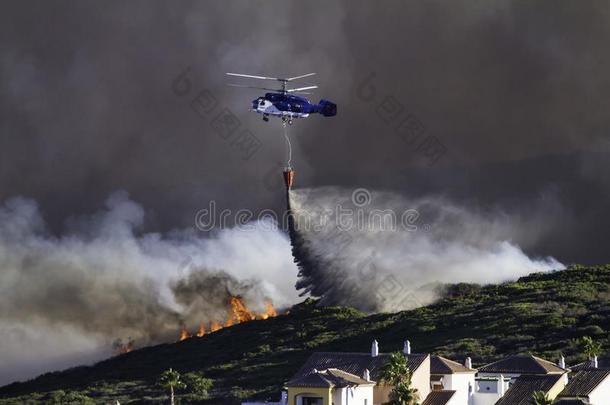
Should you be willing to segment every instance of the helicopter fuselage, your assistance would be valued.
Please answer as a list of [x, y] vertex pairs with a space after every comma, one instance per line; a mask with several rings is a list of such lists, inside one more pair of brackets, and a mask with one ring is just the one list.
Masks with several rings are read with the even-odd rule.
[[318, 112], [318, 106], [312, 103], [304, 97], [289, 94], [275, 93], [266, 93], [265, 96], [256, 99], [252, 101], [252, 110], [263, 115], [270, 115], [282, 117], [299, 118], [306, 118], [312, 113]]

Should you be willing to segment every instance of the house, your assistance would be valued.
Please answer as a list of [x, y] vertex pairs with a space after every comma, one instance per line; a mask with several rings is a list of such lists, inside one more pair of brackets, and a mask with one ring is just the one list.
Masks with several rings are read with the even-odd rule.
[[[600, 364], [593, 361], [574, 366], [580, 368], [567, 381], [571, 370], [566, 367], [563, 356], [557, 364], [532, 355], [514, 355], [486, 365], [477, 370], [472, 367], [472, 363], [469, 357], [462, 363], [436, 355], [412, 353], [409, 341], [405, 341], [403, 353], [407, 360], [412, 375], [411, 386], [417, 389], [420, 405], [530, 405], [534, 392], [542, 391], [557, 405], [610, 405], [610, 369], [594, 368]], [[296, 405], [380, 405], [387, 402], [393, 387], [380, 384], [380, 372], [391, 356], [380, 352], [377, 341], [373, 341], [370, 353], [321, 352], [313, 353], [298, 371], [285, 385], [286, 389], [279, 404]]]
[[[379, 346], [377, 341], [373, 341], [370, 353], [322, 352], [313, 353], [299, 370], [285, 385], [288, 392], [288, 405], [335, 405], [364, 404], [366, 399], [367, 405], [378, 405], [387, 401], [392, 388], [377, 383], [379, 375], [385, 363], [389, 360], [390, 354], [379, 353]], [[425, 399], [431, 391], [430, 382], [430, 354], [415, 354], [410, 352], [410, 343], [406, 341], [404, 347], [403, 353], [407, 359], [412, 376], [412, 387], [417, 388], [420, 398]], [[353, 378], [358, 378], [344, 387], [341, 382], [334, 386], [319, 387], [321, 379], [328, 380], [328, 371], [335, 376], [338, 370]], [[361, 401], [354, 401], [357, 396]]]
[[318, 405], [347, 404], [351, 403], [356, 404], [373, 405], [373, 388], [376, 383], [372, 381], [365, 371], [363, 378], [336, 368], [329, 368], [322, 371], [314, 369], [312, 373], [291, 379], [286, 385], [288, 389], [288, 401], [289, 405]]
[[[557, 386], [553, 385], [550, 389], [550, 394], [556, 396], [567, 383], [567, 374], [568, 370], [565, 367], [565, 363], [562, 359], [559, 365], [532, 355], [513, 355], [479, 368], [476, 378], [476, 385], [473, 397], [473, 405], [492, 405], [497, 403], [511, 388], [521, 376], [560, 376]], [[526, 378], [522, 379], [520, 385], [515, 389], [511, 395], [515, 395], [518, 390], [529, 390], [530, 384], [535, 385], [536, 383], [543, 384], [544, 387], [555, 379], [552, 377], [547, 381], [543, 382], [535, 379], [527, 380]]]
[[538, 391], [545, 393], [549, 399], [553, 400], [565, 388], [565, 380], [563, 374], [551, 374], [542, 375], [532, 375], [524, 374], [518, 377], [512, 384], [505, 394], [495, 405], [531, 405], [532, 396]]
[[570, 379], [566, 387], [558, 396], [561, 403], [568, 404], [572, 401], [580, 400], [583, 404], [600, 405], [605, 405], [610, 403], [610, 369], [587, 369], [576, 372]]
[[452, 403], [467, 404], [471, 403], [475, 385], [475, 375], [478, 371], [472, 368], [471, 359], [467, 357], [464, 365], [449, 359], [432, 354], [430, 362], [430, 381], [432, 392], [443, 391], [450, 391], [454, 392], [451, 398]]

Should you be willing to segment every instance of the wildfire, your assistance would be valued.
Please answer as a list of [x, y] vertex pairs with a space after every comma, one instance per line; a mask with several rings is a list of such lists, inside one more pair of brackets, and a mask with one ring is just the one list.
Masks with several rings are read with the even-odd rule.
[[196, 337], [201, 337], [205, 335], [205, 323], [203, 321], [199, 323], [201, 324], [200, 325], [198, 331], [196, 335], [198, 336]]
[[266, 304], [266, 311], [265, 313], [261, 315], [262, 319], [267, 319], [271, 317], [275, 317], [277, 316], [277, 312], [273, 306], [272, 302], [271, 301], [267, 301]]
[[222, 328], [223, 327], [220, 323], [216, 321], [212, 321], [211, 323], [210, 330], [212, 332], [214, 332]]
[[[229, 327], [236, 324], [255, 320], [259, 319], [262, 320], [277, 316], [277, 313], [270, 299], [265, 304], [265, 313], [255, 313], [249, 310], [241, 297], [233, 296], [229, 299], [228, 318], [222, 323], [217, 320], [210, 321], [209, 326], [209, 332], [206, 329], [206, 322], [202, 321], [200, 323], [199, 328], [195, 335], [198, 337], [203, 337], [206, 333], [213, 333], [225, 327]], [[191, 337], [192, 336], [183, 324], [181, 329], [179, 341], [182, 341]]]
[[187, 330], [185, 326], [183, 326], [181, 330], [179, 341], [182, 341], [191, 337], [191, 336]]
[[130, 337], [127, 342], [123, 342], [122, 339], [118, 339], [113, 342], [113, 346], [117, 353], [118, 354], [123, 354], [128, 353], [134, 350], [134, 347], [135, 341]]

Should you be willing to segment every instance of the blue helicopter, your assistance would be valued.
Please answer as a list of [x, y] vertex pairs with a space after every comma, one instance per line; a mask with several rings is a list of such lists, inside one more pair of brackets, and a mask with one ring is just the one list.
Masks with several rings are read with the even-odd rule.
[[228, 86], [260, 89], [271, 91], [252, 101], [252, 110], [263, 115], [263, 120], [267, 122], [270, 116], [276, 116], [281, 118], [283, 123], [292, 125], [294, 118], [305, 118], [314, 113], [318, 113], [326, 117], [335, 116], [337, 112], [337, 105], [327, 100], [321, 99], [318, 104], [312, 103], [306, 98], [295, 94], [312, 94], [306, 92], [306, 90], [317, 89], [316, 85], [297, 88], [287, 88], [287, 83], [299, 79], [315, 75], [315, 73], [311, 73], [299, 76], [287, 78], [280, 78], [232, 73], [226, 75], [239, 77], [278, 81], [281, 83], [281, 88], [277, 89], [237, 84], [230, 84]]

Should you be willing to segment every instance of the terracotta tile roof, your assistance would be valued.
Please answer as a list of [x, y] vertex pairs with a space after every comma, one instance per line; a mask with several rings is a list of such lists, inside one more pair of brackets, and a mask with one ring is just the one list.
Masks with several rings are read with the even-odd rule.
[[541, 391], [547, 393], [563, 376], [560, 374], [551, 374], [547, 375], [523, 375], [519, 376], [507, 391], [505, 395], [495, 404], [497, 405], [530, 405], [533, 394], [537, 391]]
[[[371, 379], [376, 380], [380, 371], [389, 358], [391, 354], [383, 354], [373, 357], [368, 353], [330, 352], [314, 352], [305, 363], [293, 377], [294, 379], [308, 375], [314, 372], [314, 370], [324, 370], [332, 368], [338, 369], [357, 376], [362, 377], [366, 369], [369, 369]], [[408, 363], [412, 372], [416, 370], [428, 356], [427, 354], [412, 354], [408, 356]]]
[[285, 386], [292, 387], [320, 387], [325, 388], [338, 387], [338, 388], [357, 385], [375, 384], [375, 382], [365, 380], [355, 375], [336, 369], [326, 369], [328, 370], [319, 371], [303, 376], [295, 378], [289, 381]]
[[584, 370], [578, 372], [571, 377], [566, 387], [559, 395], [559, 397], [580, 397], [587, 396], [610, 375], [610, 370]]
[[457, 362], [444, 358], [440, 356], [432, 355], [430, 360], [431, 374], [444, 374], [465, 373], [473, 373], [477, 371], [477, 370], [465, 367], [465, 366]]
[[518, 374], [561, 374], [566, 371], [555, 364], [549, 361], [530, 355], [514, 355], [484, 366], [479, 369], [479, 373], [495, 373]]
[[452, 398], [456, 391], [444, 390], [438, 391], [431, 391], [421, 405], [444, 405], [448, 403], [451, 398]]

